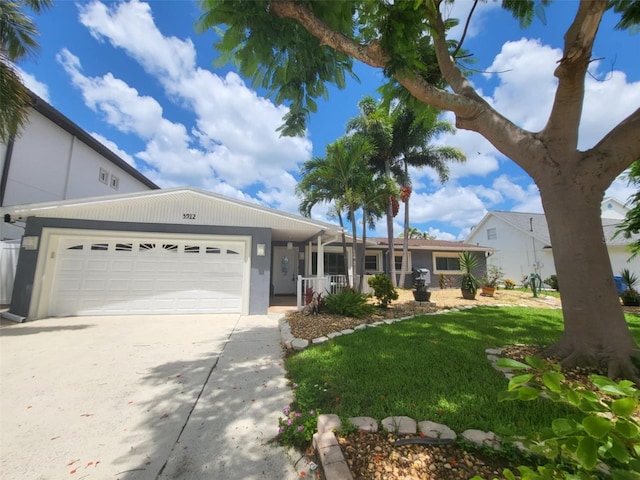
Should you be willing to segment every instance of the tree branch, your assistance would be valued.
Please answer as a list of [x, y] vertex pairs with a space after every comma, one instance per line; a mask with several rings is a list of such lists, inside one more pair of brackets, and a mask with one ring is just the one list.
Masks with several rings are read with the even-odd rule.
[[640, 107], [623, 120], [615, 127], [596, 145], [584, 154], [592, 156], [599, 164], [601, 175], [608, 181], [607, 186], [613, 181], [619, 172], [627, 168], [634, 162], [640, 159], [640, 120]]
[[565, 149], [569, 146], [577, 149], [578, 139], [578, 131], [583, 107], [585, 86], [584, 82], [591, 56], [593, 46], [600, 22], [609, 2], [605, 0], [581, 0], [574, 20], [564, 36], [565, 42], [563, 56], [559, 61], [554, 74], [559, 80], [551, 113], [547, 124], [542, 133], [548, 143], [550, 150]]

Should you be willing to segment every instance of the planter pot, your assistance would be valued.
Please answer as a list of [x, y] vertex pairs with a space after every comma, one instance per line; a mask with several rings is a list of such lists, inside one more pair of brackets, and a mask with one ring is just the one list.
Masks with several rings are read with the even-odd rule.
[[493, 297], [495, 293], [496, 288], [495, 287], [487, 286], [482, 286], [481, 289], [482, 290], [481, 294], [484, 296], [489, 296]]
[[462, 295], [464, 299], [471, 300], [475, 300], [477, 291], [470, 290], [466, 289], [461, 289]]
[[414, 290], [412, 291], [414, 298], [414, 300], [418, 302], [429, 302], [430, 300], [431, 292], [429, 291], [418, 291]]

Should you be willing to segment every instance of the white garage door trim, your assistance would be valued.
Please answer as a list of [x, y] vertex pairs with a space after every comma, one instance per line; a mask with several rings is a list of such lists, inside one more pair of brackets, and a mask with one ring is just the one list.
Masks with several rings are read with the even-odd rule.
[[202, 235], [162, 233], [58, 229], [47, 228], [43, 230], [36, 274], [42, 282], [36, 282], [31, 311], [37, 312], [36, 318], [70, 315], [100, 315], [160, 313], [249, 313], [251, 237], [245, 236]]

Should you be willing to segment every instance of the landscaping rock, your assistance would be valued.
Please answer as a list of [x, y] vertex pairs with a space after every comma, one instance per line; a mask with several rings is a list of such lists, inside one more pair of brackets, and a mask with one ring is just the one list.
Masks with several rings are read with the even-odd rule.
[[423, 421], [418, 424], [419, 431], [426, 437], [431, 438], [445, 440], [451, 440], [455, 441], [457, 437], [456, 433], [452, 429], [445, 425], [430, 421]]
[[296, 338], [291, 343], [292, 348], [295, 350], [302, 350], [306, 348], [309, 344], [309, 341], [307, 340]]
[[415, 420], [409, 417], [405, 416], [391, 416], [393, 417], [388, 417], [382, 420], [382, 424], [384, 428], [390, 432], [396, 433], [400, 435], [411, 434], [415, 434], [417, 431], [417, 425]]
[[486, 432], [474, 429], [470, 429], [466, 430], [462, 433], [462, 438], [467, 441], [474, 443], [480, 446], [486, 446], [491, 447], [495, 450], [500, 450], [500, 439], [495, 433], [491, 432]]
[[338, 415], [332, 414], [322, 414], [318, 416], [317, 425], [318, 433], [322, 434], [326, 432], [331, 432], [335, 430], [339, 430], [342, 426], [341, 420]]
[[374, 433], [378, 431], [378, 423], [374, 418], [370, 417], [352, 417], [348, 419], [350, 423], [359, 428], [359, 430], [365, 432]]

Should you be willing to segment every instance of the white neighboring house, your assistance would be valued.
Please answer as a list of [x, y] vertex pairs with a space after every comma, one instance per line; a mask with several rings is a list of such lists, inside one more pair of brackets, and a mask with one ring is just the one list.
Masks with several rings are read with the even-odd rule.
[[[32, 106], [30, 110], [28, 123], [18, 136], [6, 144], [0, 143], [0, 208], [19, 205], [115, 194], [124, 194], [158, 189], [158, 186], [42, 99], [32, 93]], [[0, 304], [8, 304], [11, 294], [20, 241], [24, 233], [24, 224], [0, 217]]]
[[[494, 254], [488, 258], [488, 264], [501, 267], [507, 277], [520, 285], [524, 277], [536, 272], [543, 280], [556, 273], [551, 242], [545, 214], [498, 211], [492, 211], [487, 213], [466, 239], [466, 243], [479, 244], [494, 248]], [[628, 209], [620, 202], [612, 198], [606, 198], [602, 203], [602, 223], [614, 276], [619, 274], [622, 269], [626, 268], [640, 275], [640, 257], [629, 261], [630, 254], [626, 246], [638, 238], [625, 239], [622, 235], [614, 238], [616, 227], [624, 218]]]

